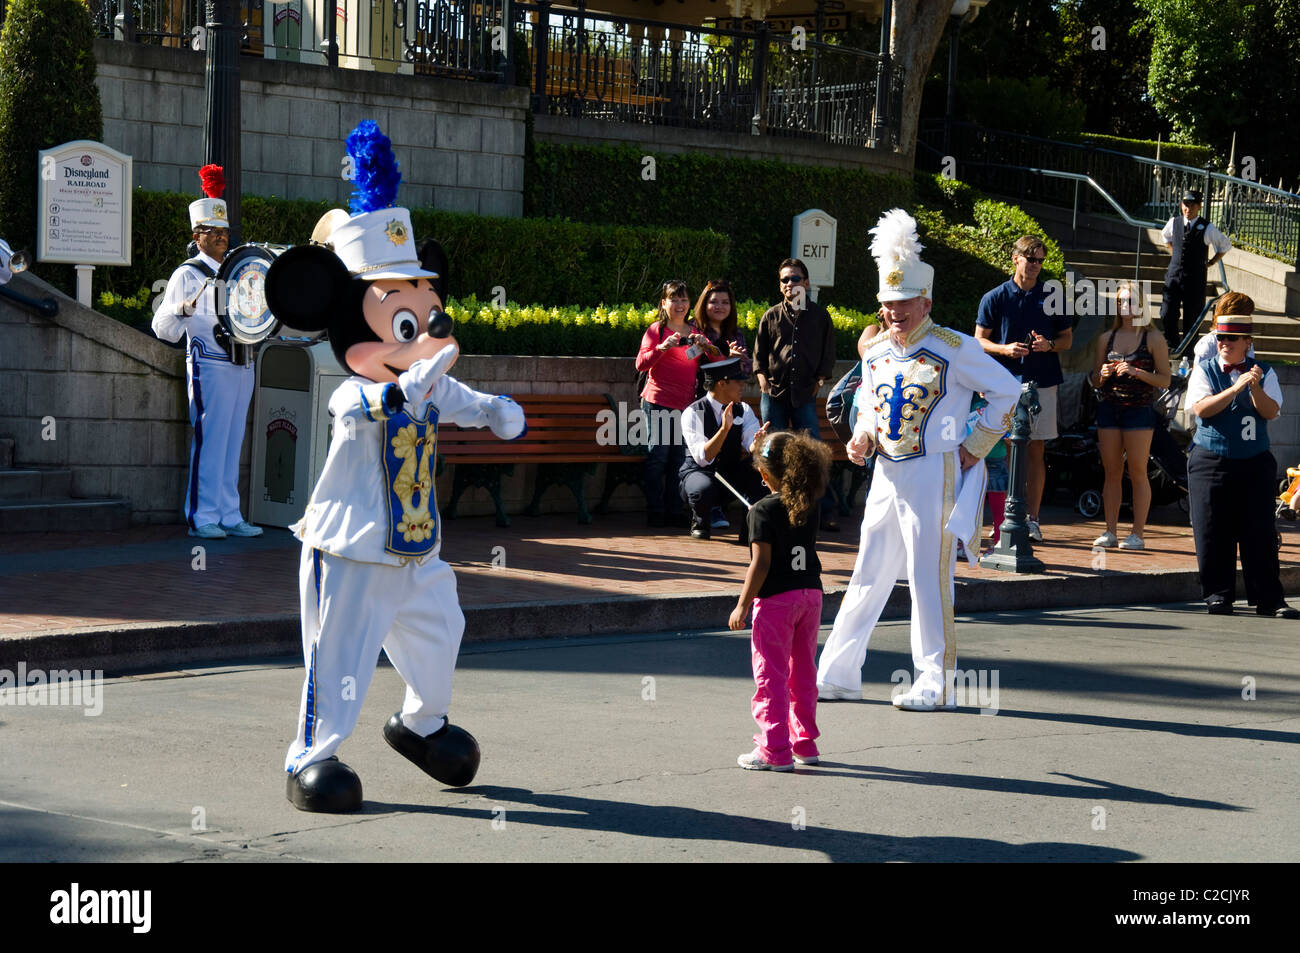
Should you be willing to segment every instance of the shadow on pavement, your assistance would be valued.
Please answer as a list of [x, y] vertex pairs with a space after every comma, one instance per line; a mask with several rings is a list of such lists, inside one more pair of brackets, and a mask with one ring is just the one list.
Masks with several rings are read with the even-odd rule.
[[[824, 853], [830, 861], [979, 861], [1050, 862], [1113, 862], [1141, 860], [1143, 856], [1130, 851], [1078, 843], [1040, 842], [1020, 845], [985, 838], [929, 836], [910, 837], [813, 827], [797, 830], [788, 821], [774, 821], [690, 808], [600, 800], [569, 795], [540, 793], [520, 788], [484, 786], [462, 789], [505, 805], [507, 823], [585, 831], [604, 831], [636, 837], [728, 842]], [[497, 807], [456, 808], [398, 804], [367, 804], [386, 810], [491, 820]], [[529, 811], [509, 806], [526, 804], [543, 810]]]

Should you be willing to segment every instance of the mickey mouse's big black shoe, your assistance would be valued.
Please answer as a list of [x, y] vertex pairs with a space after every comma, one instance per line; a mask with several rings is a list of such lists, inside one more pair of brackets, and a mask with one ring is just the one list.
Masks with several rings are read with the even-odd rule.
[[480, 763], [480, 750], [476, 741], [468, 732], [447, 722], [439, 731], [423, 738], [402, 724], [399, 711], [390, 718], [384, 728], [384, 736], [389, 745], [435, 779], [450, 786], [465, 786], [473, 781]]
[[312, 764], [295, 775], [290, 775], [287, 780], [286, 796], [297, 809], [308, 812], [331, 813], [351, 813], [361, 808], [363, 799], [361, 781], [354, 771], [335, 757]]

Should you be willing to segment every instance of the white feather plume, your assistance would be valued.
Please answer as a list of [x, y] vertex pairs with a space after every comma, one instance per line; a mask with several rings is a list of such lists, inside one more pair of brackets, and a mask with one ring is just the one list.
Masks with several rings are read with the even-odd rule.
[[894, 208], [884, 214], [874, 228], [869, 230], [873, 237], [870, 249], [872, 256], [881, 264], [904, 264], [918, 260], [923, 247], [920, 243], [915, 219], [902, 209]]

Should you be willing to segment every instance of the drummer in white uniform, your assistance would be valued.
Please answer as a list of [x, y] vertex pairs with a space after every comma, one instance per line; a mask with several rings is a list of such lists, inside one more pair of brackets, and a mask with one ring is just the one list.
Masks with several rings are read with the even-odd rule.
[[[986, 476], [982, 459], [1005, 434], [1021, 388], [1019, 382], [990, 356], [973, 337], [935, 325], [931, 320], [934, 268], [921, 260], [915, 221], [901, 209], [893, 209], [873, 229], [872, 253], [880, 267], [879, 299], [890, 333], [877, 336], [865, 352], [854, 435], [847, 447], [849, 458], [859, 464], [874, 453], [878, 457], [862, 523], [860, 551], [834, 626], [821, 654], [817, 680], [821, 700], [861, 699], [861, 673], [871, 635], [895, 583], [905, 573], [911, 593], [911, 643], [916, 676], [912, 686], [892, 699], [897, 708], [922, 711], [956, 707], [952, 694], [956, 657], [952, 584], [958, 539], [972, 553], [981, 522]], [[981, 392], [988, 402], [968, 436], [966, 426], [974, 392]]]
[[218, 320], [217, 289], [209, 279], [215, 278], [229, 247], [229, 225], [221, 167], [209, 164], [199, 171], [206, 197], [190, 204], [189, 213], [198, 254], [178, 267], [170, 278], [152, 322], [152, 330], [162, 340], [175, 342], [186, 336], [189, 408], [194, 432], [183, 508], [190, 535], [206, 539], [261, 536], [263, 530], [242, 519], [238, 489], [239, 462], [254, 382], [253, 362], [233, 363], [231, 341]]

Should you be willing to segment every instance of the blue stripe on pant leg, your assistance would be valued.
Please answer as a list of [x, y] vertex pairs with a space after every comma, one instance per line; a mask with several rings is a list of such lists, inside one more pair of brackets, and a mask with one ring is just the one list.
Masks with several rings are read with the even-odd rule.
[[197, 529], [194, 518], [198, 507], [200, 461], [203, 441], [203, 406], [200, 373], [200, 364], [193, 354], [191, 360], [191, 387], [192, 393], [191, 402], [195, 410], [194, 424], [194, 436], [192, 448], [190, 476], [187, 497], [188, 502], [186, 516], [187, 523], [191, 529]]

